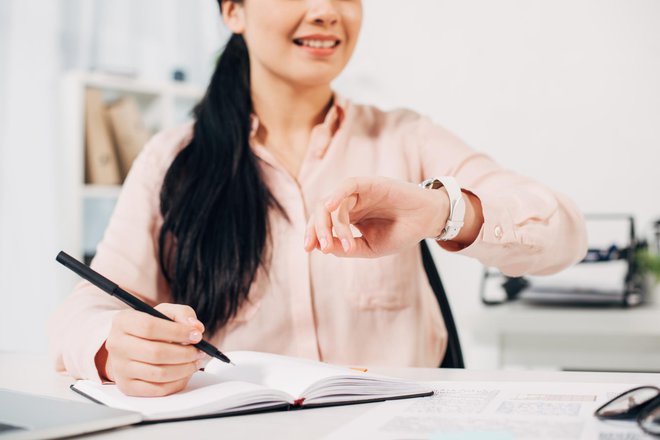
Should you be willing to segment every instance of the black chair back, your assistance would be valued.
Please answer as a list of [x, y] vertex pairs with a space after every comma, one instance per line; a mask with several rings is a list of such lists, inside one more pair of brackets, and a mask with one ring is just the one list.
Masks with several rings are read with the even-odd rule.
[[448, 335], [446, 354], [439, 367], [442, 368], [465, 368], [461, 347], [456, 327], [448, 300], [436, 266], [425, 239], [421, 243], [421, 251], [424, 268], [429, 282], [438, 302]]

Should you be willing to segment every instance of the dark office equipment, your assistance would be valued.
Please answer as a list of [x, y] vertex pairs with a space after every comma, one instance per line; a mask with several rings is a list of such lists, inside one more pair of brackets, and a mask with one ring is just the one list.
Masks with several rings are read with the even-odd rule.
[[[523, 301], [527, 303], [578, 306], [619, 306], [626, 307], [641, 304], [646, 287], [644, 278], [638, 266], [637, 253], [646, 244], [636, 239], [634, 218], [630, 215], [618, 214], [594, 214], [586, 216], [587, 226], [603, 228], [612, 227], [612, 241], [618, 241], [615, 237], [624, 235], [625, 239], [605, 246], [591, 245], [584, 259], [575, 266], [566, 270], [560, 274], [542, 277], [538, 276], [509, 277], [492, 268], [485, 268], [481, 285], [481, 299], [485, 305], [495, 305], [515, 300]], [[620, 272], [620, 278], [605, 287], [599, 277], [604, 268], [614, 274]], [[572, 274], [576, 279], [573, 285], [566, 281], [571, 279]], [[585, 280], [591, 272], [591, 282]], [[625, 266], [625, 271], [620, 269]]]

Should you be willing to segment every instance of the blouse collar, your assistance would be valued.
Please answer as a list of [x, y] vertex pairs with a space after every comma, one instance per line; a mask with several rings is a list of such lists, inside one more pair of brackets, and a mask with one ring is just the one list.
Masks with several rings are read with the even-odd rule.
[[[311, 149], [314, 156], [320, 159], [324, 157], [335, 133], [339, 130], [344, 120], [347, 103], [346, 99], [335, 92], [333, 95], [333, 101], [332, 105], [326, 114], [324, 121], [314, 127], [311, 132], [309, 148]], [[260, 124], [258, 117], [254, 112], [250, 117], [251, 130], [250, 131], [250, 138], [253, 142]]]

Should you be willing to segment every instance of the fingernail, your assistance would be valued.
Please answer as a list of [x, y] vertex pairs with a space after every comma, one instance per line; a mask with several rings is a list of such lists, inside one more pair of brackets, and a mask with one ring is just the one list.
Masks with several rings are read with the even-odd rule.
[[203, 351], [198, 351], [197, 358], [198, 360], [202, 360], [206, 358], [207, 357], [206, 353], [202, 352]]
[[305, 236], [304, 241], [304, 248], [308, 248], [310, 244], [311, 241], [309, 236]]
[[328, 245], [328, 242], [326, 238], [322, 238], [318, 241], [320, 242], [321, 249], [325, 249]]
[[341, 242], [342, 246], [344, 251], [347, 252], [350, 250], [350, 244], [348, 240], [346, 239], [342, 239]]
[[201, 338], [201, 333], [198, 331], [191, 331], [189, 335], [189, 339], [194, 342], [196, 342], [200, 340]]
[[197, 319], [193, 317], [188, 317], [188, 321], [191, 325], [195, 326], [197, 325], [202, 323]]

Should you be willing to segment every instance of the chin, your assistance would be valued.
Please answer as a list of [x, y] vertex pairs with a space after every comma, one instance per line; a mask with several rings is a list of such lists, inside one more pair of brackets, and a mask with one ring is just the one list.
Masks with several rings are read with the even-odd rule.
[[307, 88], [315, 88], [320, 87], [329, 86], [334, 79], [334, 77], [323, 78], [316, 76], [318, 77], [304, 78], [297, 78], [293, 81], [297, 86]]
[[314, 87], [327, 86], [338, 77], [341, 72], [339, 69], [332, 69], [331, 71], [328, 69], [310, 69], [306, 72], [298, 72], [294, 75], [290, 76], [291, 81], [294, 83], [304, 87]]

